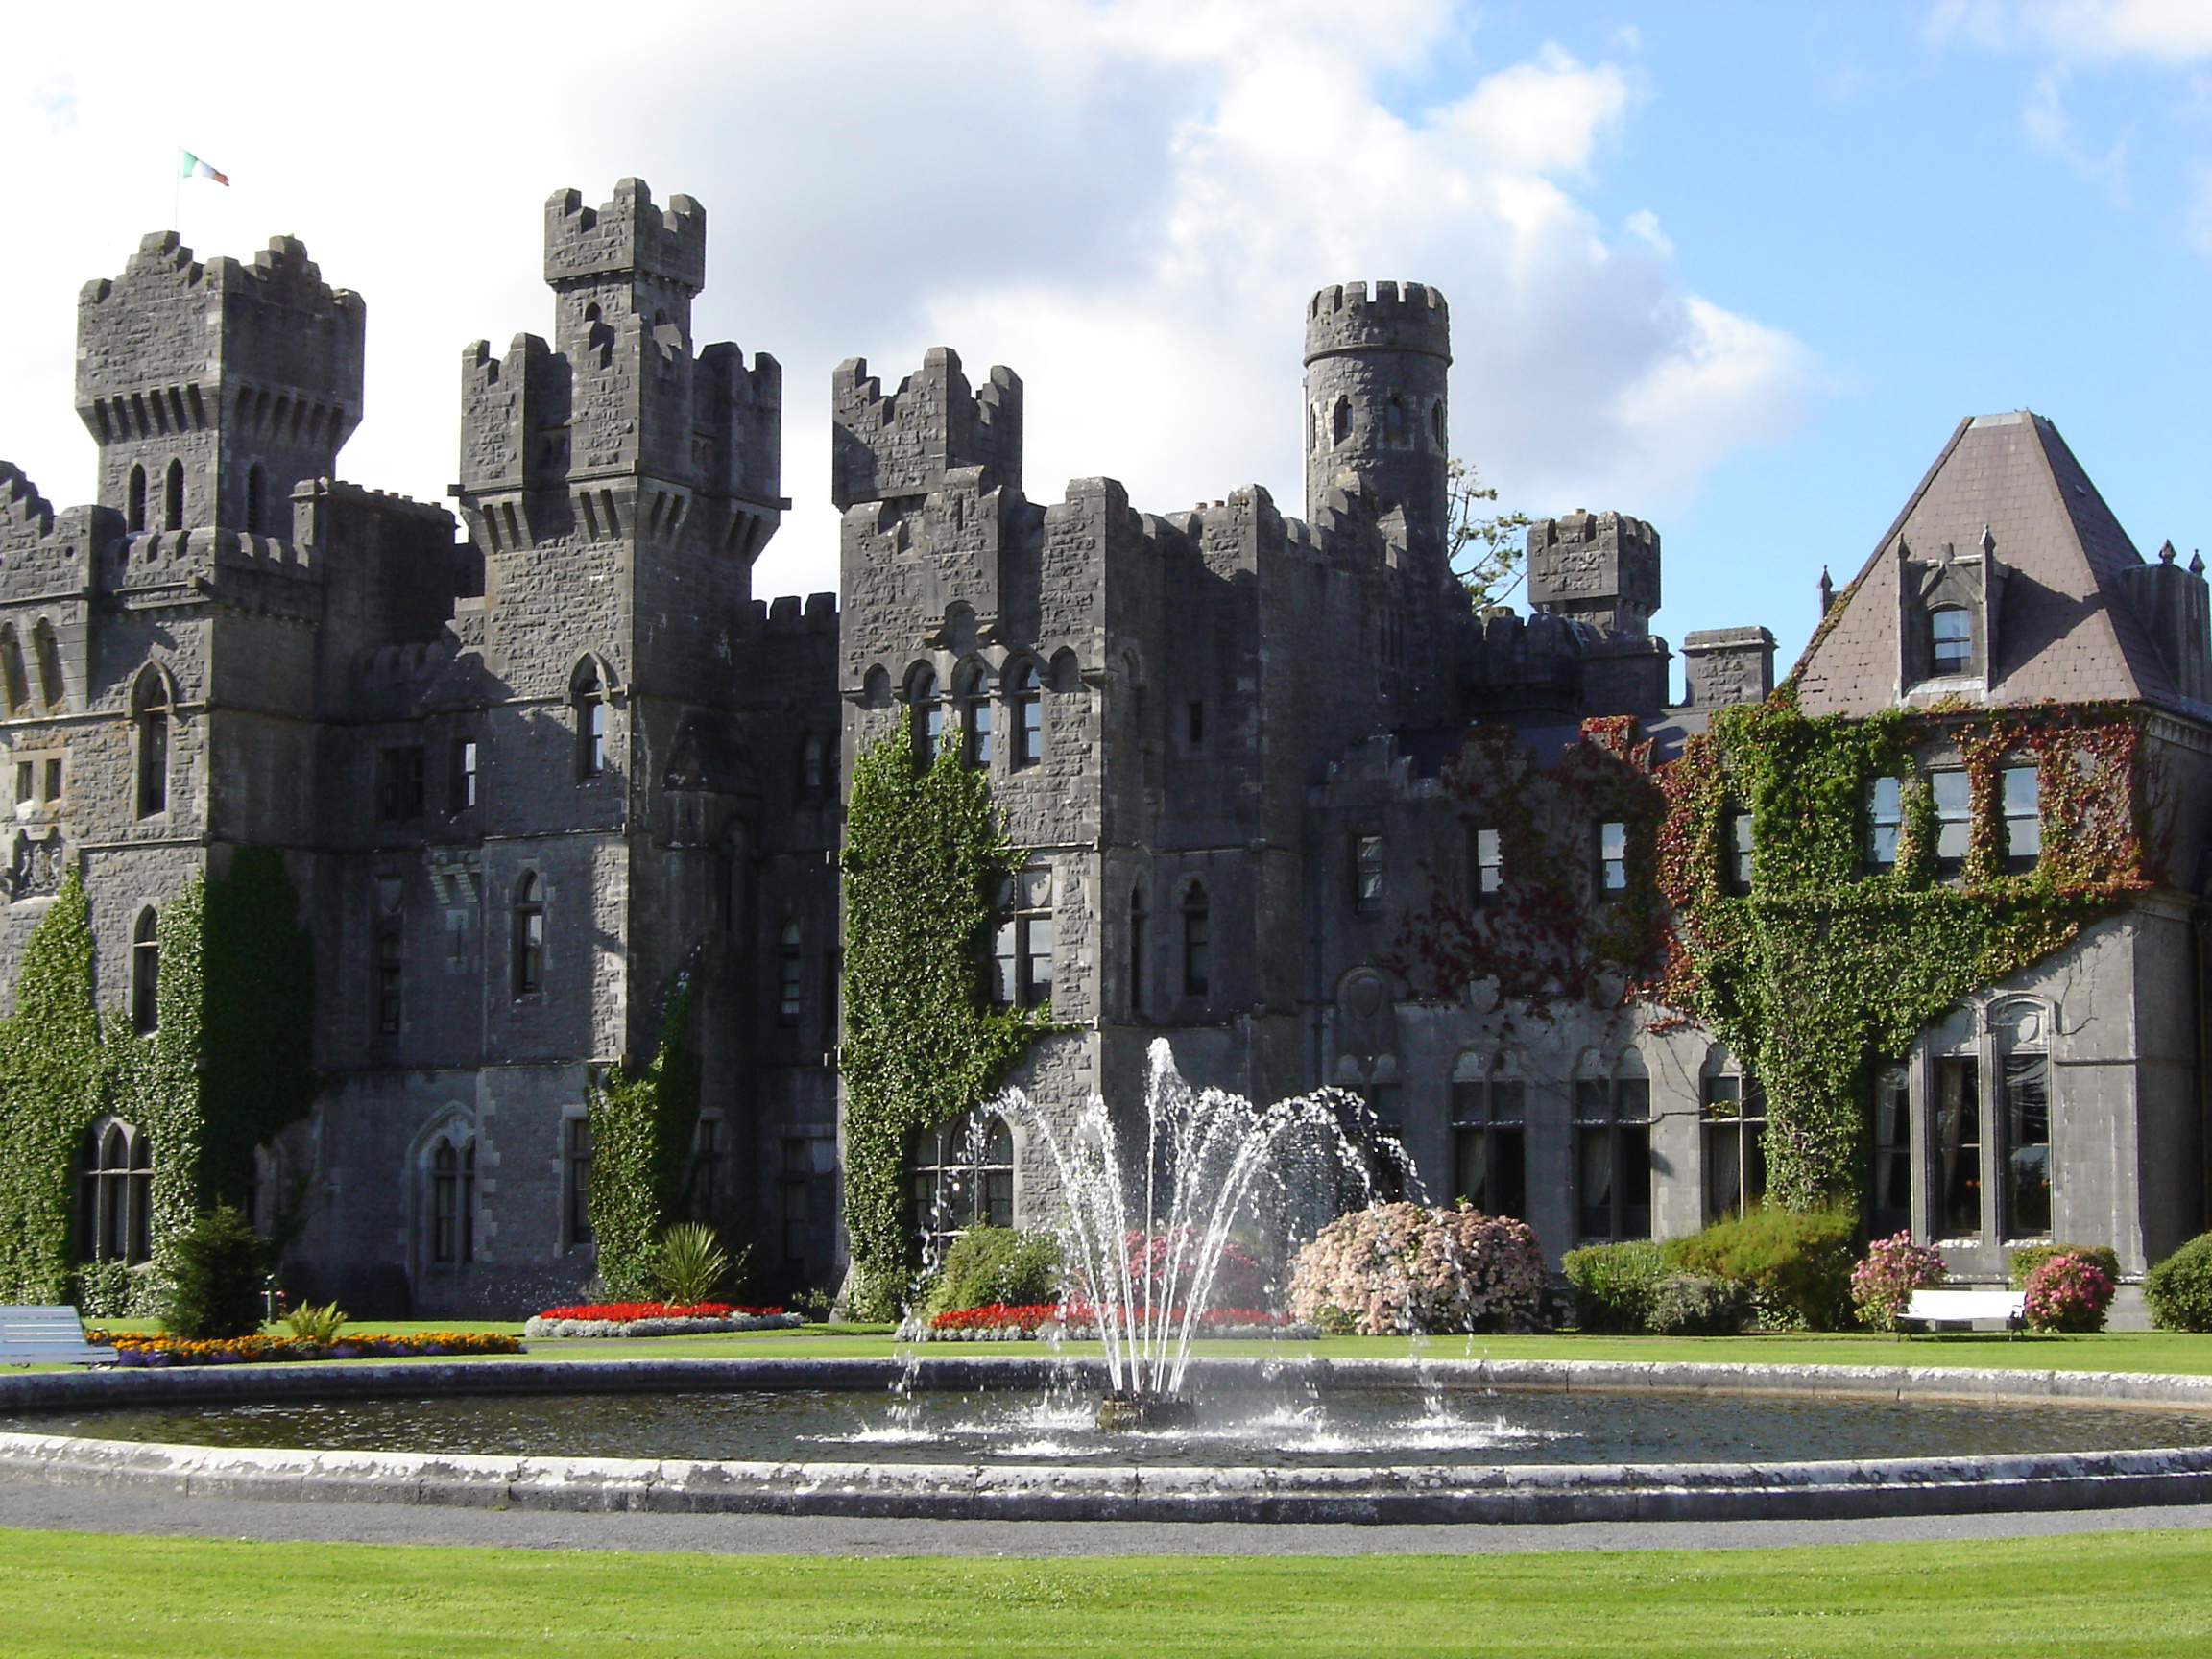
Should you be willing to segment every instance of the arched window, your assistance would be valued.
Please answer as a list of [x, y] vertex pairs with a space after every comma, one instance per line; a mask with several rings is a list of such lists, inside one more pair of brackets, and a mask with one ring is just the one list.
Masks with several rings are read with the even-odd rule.
[[1930, 613], [1932, 674], [1936, 678], [1970, 673], [1973, 658], [1972, 619], [1968, 609], [1954, 606], [1938, 608]]
[[870, 666], [863, 678], [862, 706], [871, 709], [883, 709], [890, 706], [892, 699], [890, 675], [881, 664]]
[[0, 626], [0, 688], [4, 688], [9, 716], [20, 717], [29, 711], [29, 691], [22, 650], [13, 624]]
[[158, 1019], [158, 947], [156, 912], [151, 907], [142, 909], [133, 926], [131, 964], [131, 1011], [133, 1027], [142, 1034], [156, 1030]]
[[796, 919], [786, 921], [780, 933], [778, 950], [779, 976], [778, 1024], [788, 1028], [798, 1025], [802, 1009], [803, 986], [802, 933]]
[[1526, 1214], [1526, 1084], [1508, 1073], [1504, 1065], [1487, 1066], [1479, 1055], [1470, 1053], [1460, 1056], [1451, 1087], [1455, 1163], [1455, 1195], [1483, 1214], [1520, 1217]]
[[127, 529], [132, 532], [142, 532], [146, 529], [147, 481], [144, 466], [133, 465], [128, 479], [126, 513]]
[[1448, 449], [1446, 405], [1440, 397], [1431, 407], [1431, 424], [1436, 446], [1440, 451]]
[[963, 735], [964, 757], [969, 765], [988, 769], [992, 759], [992, 713], [987, 671], [979, 664], [970, 664], [964, 669], [957, 685], [956, 698]]
[[1209, 995], [1211, 976], [1211, 918], [1209, 898], [1203, 886], [1195, 883], [1186, 893], [1181, 906], [1183, 992], [1186, 997], [1203, 998]]
[[34, 646], [39, 674], [41, 699], [48, 712], [60, 712], [66, 708], [66, 694], [56, 631], [50, 620], [41, 618], [33, 630]]
[[1334, 445], [1340, 446], [1348, 441], [1352, 432], [1352, 408], [1349, 398], [1340, 396], [1334, 403], [1332, 415], [1332, 433]]
[[1133, 887], [1130, 894], [1128, 935], [1129, 955], [1127, 992], [1129, 1011], [1133, 1016], [1142, 1015], [1146, 991], [1145, 959], [1148, 943], [1147, 916], [1141, 887]]
[[1385, 442], [1392, 446], [1403, 446], [1407, 441], [1407, 417], [1404, 402], [1394, 396], [1385, 406]]
[[151, 669], [142, 674], [133, 691], [133, 717], [136, 740], [136, 809], [138, 818], [152, 817], [167, 811], [170, 708], [165, 681], [159, 673]]
[[925, 766], [934, 759], [943, 741], [944, 710], [937, 697], [934, 672], [925, 665], [916, 668], [909, 677], [907, 685], [907, 703], [915, 710], [913, 730], [917, 759]]
[[264, 471], [257, 461], [249, 469], [247, 480], [245, 520], [245, 527], [249, 532], [258, 534], [267, 533]]
[[580, 780], [597, 777], [605, 771], [607, 762], [607, 694], [596, 663], [589, 659], [578, 665], [571, 682], [571, 696], [577, 749], [577, 772]]
[[541, 994], [543, 985], [545, 916], [542, 881], [536, 873], [526, 873], [517, 886], [513, 919], [513, 996], [519, 998]]
[[1034, 766], [1042, 760], [1044, 746], [1043, 712], [1039, 678], [1034, 663], [1023, 660], [1006, 680], [1011, 769], [1020, 770]]
[[799, 787], [802, 798], [812, 799], [820, 797], [826, 788], [825, 743], [819, 734], [808, 733], [802, 737], [800, 748]]
[[87, 1261], [145, 1262], [150, 1256], [151, 1147], [148, 1136], [120, 1119], [108, 1118], [95, 1121], [86, 1131], [80, 1155], [79, 1257]]
[[475, 1171], [475, 1145], [472, 1138], [441, 1137], [432, 1154], [430, 1172], [430, 1260], [437, 1264], [459, 1264], [473, 1262], [473, 1224]]
[[1611, 1079], [1586, 1070], [1574, 1082], [1575, 1166], [1578, 1229], [1582, 1238], [1618, 1239], [1650, 1238], [1651, 1181], [1649, 1081], [1641, 1071], [1631, 1069], [1632, 1053], [1624, 1059], [1623, 1074]]
[[908, 1195], [912, 1231], [926, 1262], [936, 1262], [950, 1240], [974, 1225], [1011, 1227], [1016, 1217], [1012, 1137], [1005, 1120], [993, 1114], [978, 1114], [914, 1134], [909, 1142]]
[[379, 1036], [397, 1036], [401, 1028], [404, 958], [403, 940], [399, 926], [395, 923], [379, 928], [374, 945], [374, 995], [375, 1029]]
[[164, 479], [163, 501], [163, 529], [170, 531], [181, 530], [184, 526], [184, 472], [180, 460], [173, 458], [167, 468]]

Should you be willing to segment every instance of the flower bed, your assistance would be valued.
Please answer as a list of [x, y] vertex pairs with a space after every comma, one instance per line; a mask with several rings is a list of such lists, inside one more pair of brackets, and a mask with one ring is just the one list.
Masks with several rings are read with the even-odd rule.
[[[1048, 1338], [1095, 1339], [1099, 1334], [1093, 1310], [1079, 1303], [1064, 1307], [1050, 1304], [1011, 1307], [1000, 1305], [939, 1313], [917, 1333], [919, 1339], [938, 1341], [999, 1341]], [[1212, 1338], [1310, 1338], [1320, 1334], [1314, 1326], [1293, 1322], [1287, 1314], [1249, 1309], [1214, 1309], [1201, 1315], [1198, 1334]]]
[[803, 1323], [801, 1316], [777, 1307], [747, 1307], [721, 1303], [671, 1304], [660, 1302], [626, 1302], [566, 1306], [545, 1310], [526, 1322], [524, 1334], [531, 1337], [622, 1337], [724, 1334], [756, 1330], [793, 1328]]
[[191, 1340], [160, 1334], [108, 1332], [95, 1328], [86, 1332], [86, 1341], [95, 1346], [113, 1346], [118, 1367], [163, 1367], [335, 1359], [518, 1354], [524, 1351], [520, 1341], [510, 1335], [483, 1333], [427, 1332], [402, 1335], [361, 1335], [318, 1342], [297, 1337], [258, 1335], [224, 1339]]

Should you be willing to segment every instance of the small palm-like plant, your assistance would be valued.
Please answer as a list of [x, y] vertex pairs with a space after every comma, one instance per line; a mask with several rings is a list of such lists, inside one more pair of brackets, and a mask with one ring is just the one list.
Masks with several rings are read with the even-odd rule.
[[303, 1304], [286, 1313], [285, 1322], [295, 1336], [304, 1340], [322, 1343], [331, 1342], [349, 1319], [348, 1313], [333, 1302], [322, 1305]]
[[732, 1263], [711, 1227], [703, 1223], [684, 1223], [668, 1228], [661, 1237], [658, 1262], [660, 1287], [666, 1302], [680, 1306], [690, 1306], [709, 1301], [730, 1273]]

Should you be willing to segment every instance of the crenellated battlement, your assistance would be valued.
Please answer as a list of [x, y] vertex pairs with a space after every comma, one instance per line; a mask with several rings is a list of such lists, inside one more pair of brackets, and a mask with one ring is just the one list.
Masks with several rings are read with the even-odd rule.
[[1451, 361], [1449, 309], [1441, 291], [1423, 283], [1381, 281], [1331, 285], [1316, 292], [1308, 308], [1305, 359], [1308, 364], [1334, 353], [1389, 350], [1420, 352]]
[[0, 545], [43, 539], [52, 533], [54, 510], [36, 486], [20, 469], [6, 462], [0, 462]]
[[1661, 603], [1660, 536], [1649, 523], [1614, 512], [1591, 513], [1580, 509], [1560, 517], [1535, 520], [1527, 537], [1528, 597], [1534, 608], [1575, 618], [1600, 628], [1642, 635]]
[[695, 200], [682, 193], [673, 197], [665, 209], [657, 206], [644, 180], [629, 177], [616, 182], [612, 200], [596, 209], [586, 205], [579, 190], [557, 190], [545, 204], [544, 279], [555, 287], [630, 274], [658, 278], [694, 295], [706, 285], [706, 213]]
[[981, 491], [1022, 485], [1022, 387], [1019, 376], [1003, 366], [993, 366], [983, 386], [972, 390], [957, 353], [947, 347], [927, 350], [921, 368], [887, 396], [861, 357], [846, 360], [832, 373], [833, 461], [831, 500], [841, 509], [862, 502], [925, 496], [939, 487], [949, 471], [971, 467], [982, 469]]

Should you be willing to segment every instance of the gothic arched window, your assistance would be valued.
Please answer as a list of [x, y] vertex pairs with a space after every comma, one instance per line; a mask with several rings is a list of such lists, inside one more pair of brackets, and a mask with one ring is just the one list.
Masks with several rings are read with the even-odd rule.
[[133, 719], [136, 740], [136, 816], [143, 818], [158, 815], [167, 809], [169, 757], [170, 706], [166, 685], [159, 673], [150, 669], [141, 675], [133, 693]]
[[1340, 446], [1348, 441], [1351, 435], [1353, 422], [1351, 402], [1347, 397], [1339, 397], [1334, 404], [1332, 416], [1332, 432], [1334, 444]]
[[99, 1119], [87, 1129], [80, 1156], [79, 1256], [85, 1261], [120, 1261], [132, 1264], [150, 1259], [151, 1146], [147, 1134], [115, 1118]]
[[1183, 995], [1202, 998], [1209, 995], [1211, 978], [1211, 913], [1209, 897], [1203, 886], [1194, 883], [1186, 894], [1181, 906], [1183, 940]]
[[472, 1262], [475, 1168], [475, 1146], [473, 1139], [449, 1134], [441, 1138], [433, 1151], [430, 1167], [430, 1259], [436, 1264], [458, 1264]]
[[180, 460], [173, 458], [167, 468], [164, 479], [163, 501], [163, 529], [170, 531], [181, 530], [184, 526], [184, 472]]
[[970, 664], [963, 672], [957, 684], [956, 699], [963, 736], [964, 757], [971, 766], [988, 769], [992, 758], [992, 713], [987, 671], [979, 664]]
[[8, 712], [11, 717], [19, 717], [28, 712], [29, 693], [23, 655], [16, 632], [12, 624], [0, 626], [0, 686], [4, 686]]
[[909, 1210], [914, 1234], [926, 1262], [935, 1262], [958, 1234], [975, 1225], [1011, 1227], [1015, 1217], [1013, 1138], [1005, 1121], [995, 1114], [965, 1118], [915, 1133], [909, 1142], [907, 1169]]
[[41, 618], [34, 627], [33, 637], [39, 677], [41, 700], [49, 712], [60, 711], [66, 707], [66, 694], [56, 631], [50, 619]]
[[133, 1027], [142, 1034], [156, 1030], [158, 1020], [158, 990], [159, 953], [156, 913], [151, 906], [141, 910], [133, 927], [131, 956], [131, 1012]]
[[910, 673], [907, 685], [907, 702], [915, 711], [914, 737], [917, 760], [926, 765], [935, 758], [943, 740], [944, 709], [937, 696], [935, 676], [931, 669], [923, 664]]
[[571, 681], [571, 701], [577, 748], [577, 772], [580, 780], [596, 777], [605, 771], [607, 763], [607, 693], [596, 663], [589, 658], [577, 666]]
[[1043, 709], [1039, 678], [1034, 662], [1023, 661], [1006, 680], [1011, 769], [1021, 770], [1040, 763], [1044, 750]]
[[132, 532], [141, 532], [146, 529], [147, 481], [146, 473], [142, 465], [133, 465], [129, 477], [127, 493], [126, 518], [127, 529]]

